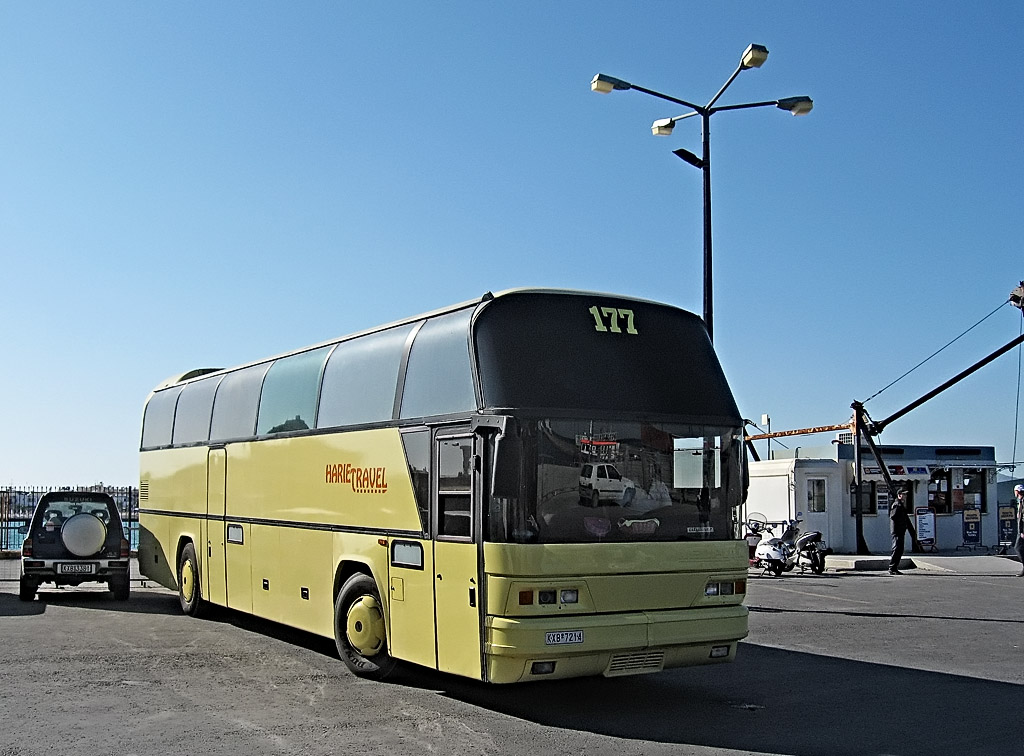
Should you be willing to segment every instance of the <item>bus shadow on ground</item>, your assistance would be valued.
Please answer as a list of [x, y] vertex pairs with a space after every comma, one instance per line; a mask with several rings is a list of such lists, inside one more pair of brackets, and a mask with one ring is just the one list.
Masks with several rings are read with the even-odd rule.
[[[544, 726], [630, 740], [761, 753], [782, 753], [797, 756], [863, 756], [867, 754], [917, 755], [1020, 752], [1019, 718], [1022, 686], [954, 675], [884, 665], [766, 647], [744, 641], [735, 663], [670, 670], [657, 674], [615, 678], [584, 678], [495, 686], [406, 665], [384, 684], [433, 692], [481, 708]], [[340, 676], [348, 675], [332, 640], [227, 609], [209, 607], [203, 617], [318, 653]]]
[[783, 650], [743, 643], [740, 660], [733, 664], [672, 670], [658, 674], [613, 679], [594, 678], [494, 687], [443, 676], [443, 693], [456, 699], [541, 725], [620, 738], [758, 753], [782, 753], [797, 756], [862, 756], [866, 754], [917, 755], [1020, 752], [1021, 686], [1011, 684]]
[[[258, 634], [294, 646], [302, 647], [325, 656], [333, 657], [331, 663], [337, 664], [339, 673], [344, 674], [347, 670], [339, 657], [333, 640], [296, 628], [242, 612], [219, 606], [206, 604], [199, 620], [230, 625], [241, 630]], [[177, 613], [181, 613], [180, 606], [175, 595], [174, 604]]]

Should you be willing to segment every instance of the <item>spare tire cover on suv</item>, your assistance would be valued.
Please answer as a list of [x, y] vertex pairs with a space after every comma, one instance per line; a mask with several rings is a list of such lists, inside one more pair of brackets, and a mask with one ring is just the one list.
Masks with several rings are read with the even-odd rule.
[[61, 528], [61, 539], [65, 547], [73, 554], [80, 557], [85, 557], [93, 555], [101, 549], [106, 539], [107, 530], [105, 524], [96, 516], [86, 513], [79, 513], [68, 519]]

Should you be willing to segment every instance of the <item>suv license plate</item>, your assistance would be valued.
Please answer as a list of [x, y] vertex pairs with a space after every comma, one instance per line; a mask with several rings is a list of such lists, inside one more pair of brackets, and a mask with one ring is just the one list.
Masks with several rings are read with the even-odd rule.
[[96, 566], [90, 563], [62, 563], [58, 565], [58, 574], [93, 574]]
[[584, 643], [584, 635], [582, 630], [567, 631], [547, 632], [545, 636], [545, 645], [551, 645], [580, 644]]

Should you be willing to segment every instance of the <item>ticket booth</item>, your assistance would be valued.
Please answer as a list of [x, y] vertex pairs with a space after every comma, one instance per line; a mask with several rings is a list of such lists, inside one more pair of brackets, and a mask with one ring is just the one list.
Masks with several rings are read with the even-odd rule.
[[[908, 488], [912, 513], [922, 509], [932, 529], [933, 548], [950, 551], [966, 545], [977, 548], [998, 546], [999, 540], [995, 452], [993, 447], [884, 445], [879, 448], [893, 483]], [[750, 462], [750, 487], [746, 508], [748, 512], [760, 512], [770, 520], [801, 518], [803, 530], [819, 530], [835, 553], [856, 553], [856, 481], [853, 444], [836, 441], [828, 446], [775, 450], [773, 460]], [[872, 553], [888, 553], [891, 543], [889, 524], [890, 495], [884, 474], [866, 446], [862, 451], [861, 518], [865, 542]], [[965, 530], [965, 511], [969, 526]]]

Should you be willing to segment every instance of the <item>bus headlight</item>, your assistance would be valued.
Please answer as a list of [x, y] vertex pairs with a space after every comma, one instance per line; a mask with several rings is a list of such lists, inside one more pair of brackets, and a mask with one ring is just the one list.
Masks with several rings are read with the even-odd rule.
[[706, 583], [705, 592], [706, 597], [741, 595], [745, 594], [746, 580], [731, 581], [712, 582]]
[[520, 606], [529, 606], [534, 604], [535, 593], [537, 604], [550, 606], [559, 604], [566, 605], [579, 603], [579, 588], [573, 588], [569, 589], [551, 588], [543, 589], [523, 589], [518, 591], [518, 602]]

